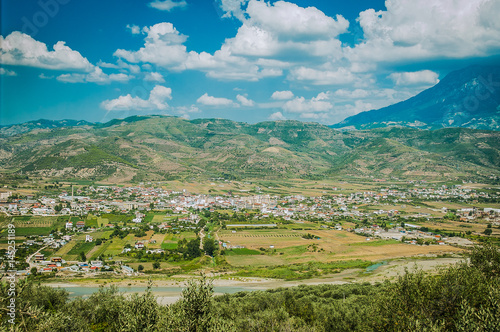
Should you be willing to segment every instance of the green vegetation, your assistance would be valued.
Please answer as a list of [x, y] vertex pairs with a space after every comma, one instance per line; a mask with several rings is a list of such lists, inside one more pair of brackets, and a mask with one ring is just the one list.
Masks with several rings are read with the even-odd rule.
[[[88, 184], [115, 174], [119, 180], [121, 170], [125, 169], [131, 173], [135, 182], [158, 179], [175, 179], [187, 176], [204, 178], [221, 177], [231, 180], [257, 178], [266, 181], [273, 179], [285, 180], [289, 178], [324, 179], [333, 176], [364, 176], [441, 179], [445, 176], [451, 180], [476, 178], [488, 181], [486, 174], [499, 175], [500, 154], [498, 144], [500, 132], [484, 131], [461, 128], [429, 131], [406, 128], [390, 128], [341, 132], [319, 124], [293, 121], [266, 122], [254, 124], [241, 123], [220, 119], [201, 119], [190, 121], [173, 117], [147, 116], [123, 120], [123, 125], [114, 128], [111, 123], [91, 125], [84, 130], [78, 127], [53, 128], [43, 132], [26, 132], [4, 142], [5, 148], [12, 152], [12, 157], [2, 159], [1, 167], [16, 176], [21, 170], [31, 176], [43, 174], [45, 170], [65, 169], [65, 177], [76, 177], [77, 172], [84, 168], [93, 169], [78, 182]], [[171, 172], [173, 162], [183, 164], [183, 171]], [[55, 143], [41, 146], [38, 141], [49, 138]], [[166, 140], [174, 142], [170, 145], [158, 143]], [[265, 189], [271, 193], [279, 193], [278, 189]], [[155, 218], [149, 212], [145, 220]], [[151, 152], [158, 161], [152, 163]], [[127, 149], [117, 148], [124, 144], [128, 145]], [[86, 137], [76, 140], [84, 132]], [[223, 192], [225, 189], [211, 188]], [[177, 153], [174, 161], [172, 152]], [[234, 144], [235, 139], [242, 144]]]
[[349, 261], [339, 261], [326, 263], [312, 262], [301, 264], [295, 264], [266, 267], [255, 267], [251, 269], [244, 269], [239, 271], [236, 275], [248, 277], [252, 277], [275, 278], [287, 280], [295, 280], [308, 279], [317, 276], [328, 274], [341, 272], [343, 270], [353, 268], [365, 268], [373, 264], [372, 262], [360, 260], [351, 260]]
[[47, 235], [51, 234], [54, 229], [51, 227], [19, 227], [17, 228], [16, 229], [16, 236], [41, 235]]
[[95, 242], [79, 242], [66, 254], [71, 255], [78, 255], [82, 252], [84, 252], [86, 254], [95, 247]]
[[262, 253], [256, 250], [253, 250], [245, 248], [233, 248], [235, 249], [231, 249], [225, 250], [225, 255], [233, 255], [237, 256], [244, 255], [259, 255]]
[[[406, 273], [393, 283], [303, 286], [273, 289], [267, 291], [241, 292], [231, 295], [213, 296], [214, 290], [212, 283], [203, 276], [197, 281], [191, 280], [178, 302], [167, 306], [159, 305], [152, 293], [152, 282], [142, 295], [136, 294], [130, 297], [118, 292], [116, 287], [102, 288], [88, 298], [69, 301], [67, 291], [34, 284], [29, 279], [19, 281], [16, 285], [16, 329], [23, 331], [170, 331], [178, 332], [197, 331], [247, 331], [251, 332], [294, 331], [326, 332], [335, 331], [498, 331], [500, 326], [500, 252], [494, 246], [475, 247], [470, 254], [470, 262], [464, 262], [443, 270], [437, 275], [428, 276], [420, 271]], [[2, 283], [0, 287], [0, 306], [6, 309], [10, 300], [8, 284]], [[0, 328], [6, 330], [11, 327], [8, 315], [2, 314]]]

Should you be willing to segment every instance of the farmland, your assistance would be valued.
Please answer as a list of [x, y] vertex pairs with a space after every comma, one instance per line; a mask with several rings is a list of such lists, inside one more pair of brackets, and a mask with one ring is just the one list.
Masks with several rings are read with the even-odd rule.
[[[331, 277], [338, 278], [345, 270], [362, 271], [368, 266], [382, 262], [413, 259], [431, 259], [444, 256], [460, 257], [468, 246], [483, 242], [499, 243], [500, 231], [494, 221], [498, 219], [498, 196], [493, 189], [483, 186], [477, 188], [436, 184], [398, 182], [382, 184], [373, 182], [314, 181], [300, 179], [281, 183], [270, 180], [257, 183], [219, 180], [204, 185], [208, 188], [230, 188], [250, 191], [242, 195], [228, 195], [216, 196], [173, 191], [169, 189], [146, 187], [80, 187], [79, 192], [84, 202], [71, 202], [72, 215], [29, 215], [2, 216], [0, 220], [3, 226], [11, 221], [15, 226], [18, 245], [22, 248], [27, 241], [34, 246], [26, 249], [26, 253], [45, 247], [42, 251], [46, 258], [59, 257], [73, 265], [82, 258], [82, 252], [87, 261], [102, 260], [107, 269], [121, 274], [121, 265], [126, 265], [136, 270], [141, 267], [141, 276], [154, 275], [196, 274], [203, 271], [223, 276], [275, 278], [289, 280]], [[7, 248], [5, 227], [0, 242], [0, 249]], [[266, 194], [283, 190], [288, 196]], [[147, 201], [159, 194], [169, 198], [155, 198], [155, 203]], [[174, 181], [165, 186], [171, 188], [181, 184]], [[61, 271], [57, 276], [66, 277], [72, 273]], [[132, 195], [138, 202], [128, 201]]]

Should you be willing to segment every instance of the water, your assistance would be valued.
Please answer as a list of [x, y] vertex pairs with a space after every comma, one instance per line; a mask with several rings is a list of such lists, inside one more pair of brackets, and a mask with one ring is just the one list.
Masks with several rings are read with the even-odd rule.
[[378, 268], [383, 265], [387, 264], [386, 260], [381, 262], [377, 263], [370, 266], [366, 268], [365, 274], [366, 273], [371, 273], [373, 272]]
[[[99, 290], [99, 287], [93, 286], [86, 287], [74, 286], [70, 286], [66, 287], [57, 287], [65, 290], [69, 292], [69, 297], [74, 298], [81, 297], [86, 298]], [[172, 297], [179, 296], [185, 287], [177, 286], [179, 287], [154, 287], [153, 285], [152, 290], [153, 295], [158, 296], [168, 296]], [[233, 294], [238, 292], [247, 291], [254, 291], [258, 289], [252, 288], [239, 287], [221, 286], [218, 287], [214, 287], [214, 293], [219, 294]], [[147, 287], [128, 286], [130, 287], [118, 287], [118, 291], [121, 293], [128, 294], [138, 293], [141, 294], [145, 292]]]

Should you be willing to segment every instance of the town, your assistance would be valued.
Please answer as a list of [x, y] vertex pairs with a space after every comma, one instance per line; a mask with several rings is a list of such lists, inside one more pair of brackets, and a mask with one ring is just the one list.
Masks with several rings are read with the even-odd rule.
[[328, 194], [310, 197], [303, 195], [274, 195], [264, 192], [266, 188], [255, 187], [256, 194], [244, 192], [237, 194], [231, 192], [221, 195], [197, 194], [182, 190], [170, 190], [147, 183], [134, 186], [80, 186], [51, 195], [22, 195], [4, 190], [1, 194], [0, 213], [15, 225], [18, 256], [17, 274], [22, 275], [66, 275], [114, 273], [129, 276], [144, 272], [152, 273], [160, 271], [174, 273], [179, 270], [166, 263], [161, 269], [161, 262], [177, 262], [188, 261], [204, 255], [213, 256], [217, 252], [223, 255], [226, 251], [259, 249], [266, 254], [288, 247], [287, 243], [278, 241], [263, 248], [258, 239], [253, 243], [238, 241], [235, 233], [276, 230], [283, 237], [309, 239], [329, 239], [321, 231], [349, 233], [365, 241], [385, 241], [389, 244], [396, 242], [419, 246], [448, 246], [463, 248], [488, 238], [496, 239], [500, 222], [500, 209], [493, 208], [500, 198], [498, 192], [470, 188], [465, 185], [439, 185], [422, 182], [409, 182], [402, 185], [379, 186], [378, 190], [349, 191], [336, 187], [329, 188]]

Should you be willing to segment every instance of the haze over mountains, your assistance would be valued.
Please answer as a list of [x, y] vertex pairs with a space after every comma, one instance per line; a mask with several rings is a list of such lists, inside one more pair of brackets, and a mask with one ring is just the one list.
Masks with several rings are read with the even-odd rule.
[[462, 127], [479, 129], [500, 130], [500, 66], [482, 66], [476, 65], [459, 70], [450, 73], [436, 85], [409, 99], [381, 109], [364, 112], [350, 117], [339, 123], [332, 126], [334, 128], [352, 128], [361, 129], [381, 127], [393, 125], [406, 126], [427, 129], [434, 129], [450, 127]]

